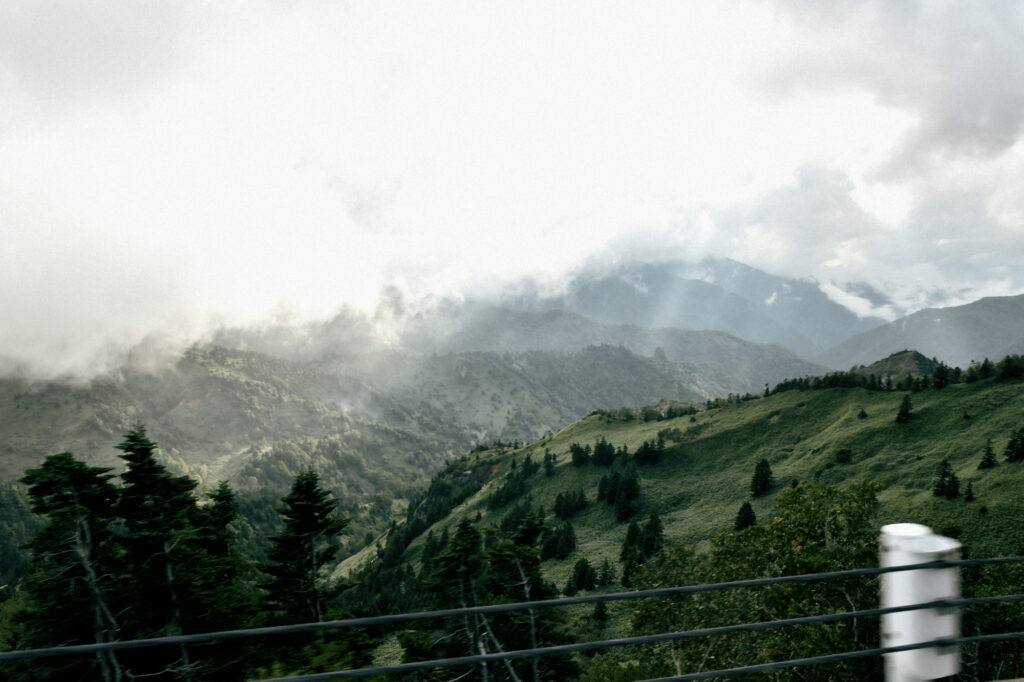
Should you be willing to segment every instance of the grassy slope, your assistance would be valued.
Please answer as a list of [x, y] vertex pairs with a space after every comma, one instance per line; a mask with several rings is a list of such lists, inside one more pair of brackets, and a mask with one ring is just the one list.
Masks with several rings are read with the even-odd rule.
[[[644, 506], [643, 519], [652, 509], [660, 512], [669, 541], [699, 542], [731, 527], [740, 504], [749, 498], [749, 484], [756, 462], [763, 457], [770, 461], [777, 484], [773, 492], [752, 502], [760, 521], [771, 514], [773, 494], [793, 481], [841, 484], [862, 478], [882, 483], [880, 524], [912, 521], [959, 533], [973, 556], [1024, 552], [1024, 533], [1017, 522], [1024, 508], [1019, 492], [1024, 481], [1024, 465], [1002, 463], [987, 471], [976, 470], [987, 437], [1000, 455], [1012, 430], [1020, 427], [1024, 413], [1024, 383], [987, 381], [912, 394], [913, 420], [904, 426], [894, 421], [903, 393], [875, 393], [860, 389], [793, 391], [699, 413], [691, 423], [689, 416], [661, 422], [619, 422], [598, 414], [575, 423], [557, 434], [515, 452], [484, 452], [470, 457], [492, 459], [495, 479], [436, 526], [435, 533], [463, 516], [481, 513], [484, 525], [497, 525], [508, 509], [487, 510], [486, 497], [501, 484], [513, 456], [521, 461], [528, 451], [539, 462], [546, 447], [557, 454], [559, 464], [553, 477], [537, 474], [531, 481], [532, 500], [550, 512], [557, 493], [583, 487], [589, 501], [595, 498], [598, 481], [609, 469], [592, 466], [573, 468], [568, 453], [570, 443], [592, 443], [602, 435], [617, 446], [625, 444], [632, 450], [665, 428], [678, 428], [684, 436], [670, 447], [659, 464], [639, 468]], [[604, 558], [616, 561], [627, 524], [616, 522], [611, 507], [594, 502], [572, 519], [580, 547], [568, 560], [545, 562], [546, 577], [562, 585], [574, 563], [581, 555], [598, 564]], [[948, 457], [964, 491], [972, 480], [976, 501], [948, 500], [931, 495], [937, 465]], [[849, 449], [850, 463], [837, 463], [837, 453]], [[862, 407], [869, 416], [857, 418]]]

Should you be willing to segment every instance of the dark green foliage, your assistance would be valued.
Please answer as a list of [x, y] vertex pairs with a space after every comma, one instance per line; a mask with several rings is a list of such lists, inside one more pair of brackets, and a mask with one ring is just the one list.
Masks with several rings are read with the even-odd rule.
[[337, 538], [347, 524], [347, 520], [336, 518], [334, 514], [337, 503], [328, 492], [320, 487], [318, 473], [307, 470], [297, 476], [289, 493], [283, 500], [284, 506], [279, 509], [284, 525], [282, 533], [271, 538], [271, 546], [267, 553], [268, 562], [262, 569], [269, 577], [264, 586], [268, 592], [265, 602], [269, 611], [276, 615], [275, 622], [287, 623], [321, 621], [324, 615], [324, 603], [332, 591], [331, 587], [323, 584], [319, 571], [335, 557], [338, 551]]
[[144, 427], [138, 425], [126, 434], [123, 442], [115, 446], [123, 452], [122, 458], [126, 463], [126, 469], [121, 477], [124, 484], [120, 492], [117, 507], [119, 516], [124, 519], [125, 535], [122, 540], [125, 550], [126, 571], [131, 583], [129, 590], [138, 597], [125, 625], [140, 636], [159, 633], [175, 634], [182, 633], [181, 573], [186, 564], [183, 540], [196, 504], [193, 492], [197, 482], [187, 477], [171, 475], [155, 458], [156, 445], [147, 437]]
[[979, 470], [993, 468], [997, 465], [997, 461], [995, 453], [992, 447], [991, 439], [989, 437], [986, 442], [982, 457], [977, 467]]
[[[122, 562], [123, 551], [112, 534], [117, 491], [111, 483], [109, 469], [90, 467], [66, 452], [47, 457], [41, 468], [28, 470], [21, 481], [28, 486], [32, 511], [47, 518], [47, 523], [27, 545], [32, 553], [34, 569], [25, 587], [31, 608], [26, 614], [21, 645], [27, 648], [112, 641], [121, 638], [121, 607], [123, 594], [118, 590], [118, 577], [123, 575]], [[118, 653], [109, 652], [89, 657], [50, 661], [44, 659], [33, 663], [35, 679], [113, 679], [122, 666]]]
[[[253, 615], [253, 602], [242, 575], [244, 568], [234, 549], [229, 527], [237, 511], [231, 490], [225, 483], [212, 493], [210, 503], [199, 507], [192, 493], [194, 481], [170, 475], [154, 456], [156, 445], [148, 439], [144, 427], [136, 426], [118, 446], [127, 465], [119, 488], [114, 486], [108, 469], [89, 467], [66, 452], [47, 458], [42, 467], [25, 472], [33, 511], [47, 518], [47, 523], [28, 544], [33, 556], [32, 572], [24, 585], [28, 604], [20, 646], [39, 646], [110, 641], [244, 627]], [[170, 647], [99, 654], [84, 659], [58, 659], [35, 665], [30, 679], [113, 679], [186, 674], [202, 678], [214, 674], [218, 680], [241, 680], [246, 676], [245, 645], [231, 644], [217, 647]]]
[[563, 592], [568, 596], [572, 596], [581, 590], [591, 590], [595, 588], [597, 581], [597, 573], [586, 558], [579, 558], [574, 565], [572, 573]]
[[549, 449], [545, 448], [543, 463], [544, 471], [546, 476], [551, 478], [554, 474], [556, 463], [556, 457]]
[[603, 586], [614, 584], [616, 577], [615, 570], [610, 561], [606, 557], [602, 562], [602, 564], [598, 573], [597, 584]]
[[614, 445], [606, 441], [605, 437], [601, 437], [595, 444], [593, 448], [593, 461], [595, 465], [602, 466], [610, 466], [615, 462], [616, 451]]
[[996, 365], [996, 380], [999, 381], [1024, 378], [1024, 356], [1018, 355], [1008, 355]]
[[895, 421], [902, 424], [909, 422], [912, 416], [912, 406], [909, 394], [905, 394], [902, 399]]
[[589, 445], [585, 446], [581, 446], [577, 443], [572, 443], [570, 446], [571, 459], [573, 466], [579, 467], [584, 466], [591, 461], [591, 449]]
[[629, 467], [619, 481], [618, 488], [615, 492], [614, 505], [616, 519], [621, 522], [627, 520], [639, 511], [640, 507], [639, 501], [640, 491], [638, 476], [635, 468]]
[[570, 522], [564, 522], [552, 527], [545, 527], [542, 533], [540, 555], [541, 560], [553, 559], [565, 559], [576, 549], [576, 539], [575, 530]]
[[665, 442], [663, 434], [659, 432], [657, 440], [648, 441], [644, 441], [634, 454], [634, 460], [637, 464], [642, 465], [656, 464], [660, 459], [665, 447]]
[[970, 502], [974, 501], [975, 497], [973, 491], [972, 481], [968, 481], [967, 487], [965, 493], [965, 498], [964, 498], [966, 502]]
[[597, 498], [615, 509], [616, 519], [620, 521], [625, 521], [640, 510], [640, 491], [638, 475], [636, 467], [630, 463], [623, 471], [615, 470], [610, 474], [601, 478], [599, 482]]
[[525, 479], [529, 478], [540, 471], [541, 465], [533, 461], [532, 456], [533, 455], [527, 454], [520, 469], [519, 473], [522, 478]]
[[[446, 547], [436, 558], [434, 571], [426, 585], [435, 596], [434, 607], [472, 606], [493, 601], [528, 601], [548, 599], [555, 595], [553, 588], [541, 578], [537, 544], [541, 537], [541, 522], [537, 514], [529, 514], [511, 536], [502, 537], [485, 550], [483, 536], [470, 520], [463, 519]], [[406, 660], [419, 660], [487, 651], [524, 649], [560, 643], [560, 615], [546, 611], [531, 611], [520, 614], [469, 615], [441, 622], [442, 633], [430, 632], [434, 625], [425, 624], [423, 630], [405, 631], [399, 638], [406, 651]], [[514, 673], [521, 679], [561, 679], [575, 674], [574, 666], [568, 658], [552, 657], [486, 666], [482, 664], [470, 672], [471, 679], [489, 679]]]
[[621, 581], [623, 586], [629, 587], [633, 585], [633, 580], [644, 561], [655, 555], [664, 546], [663, 527], [658, 513], [652, 513], [647, 522], [641, 527], [635, 520], [630, 522], [627, 532], [620, 550], [619, 560], [623, 564]]
[[[861, 483], [842, 490], [830, 486], [802, 485], [779, 492], [772, 522], [718, 535], [701, 551], [682, 545], [671, 546], [648, 561], [634, 581], [639, 589], [668, 585], [687, 585], [858, 568], [873, 565], [877, 558], [877, 523], [875, 519], [877, 485]], [[754, 622], [876, 607], [878, 598], [876, 579], [851, 578], [804, 585], [783, 585], [761, 589], [714, 592], [643, 600], [634, 607], [633, 623], [636, 634], [691, 630], [744, 622]], [[638, 650], [634, 655], [646, 678], [665, 677], [708, 668], [709, 645], [714, 654], [713, 669], [726, 668], [878, 647], [879, 637], [877, 620], [862, 619], [842, 623], [737, 634], [712, 640], [678, 640]], [[826, 674], [829, 679], [881, 679], [881, 661], [876, 658], [829, 664]], [[803, 679], [796, 676], [779, 679]]]
[[516, 467], [514, 459], [505, 481], [487, 500], [488, 508], [497, 509], [517, 500], [527, 493], [527, 479], [539, 470], [539, 465], [534, 464], [529, 456], [522, 467]]
[[1019, 429], [1013, 431], [1004, 451], [1004, 457], [1007, 462], [1015, 462], [1024, 461], [1024, 426]]
[[938, 475], [933, 487], [932, 491], [935, 496], [945, 497], [948, 499], [954, 499], [959, 496], [959, 481], [955, 474], [952, 470], [948, 459], [943, 459], [938, 468]]
[[608, 622], [608, 614], [606, 602], [600, 601], [595, 604], [592, 616], [593, 620], [602, 626]]
[[750, 486], [751, 492], [754, 497], [760, 496], [768, 492], [774, 484], [773, 474], [769, 463], [766, 459], [762, 458], [755, 467]]
[[657, 512], [653, 512], [644, 526], [641, 533], [641, 549], [644, 557], [651, 557], [663, 547], [664, 543], [664, 538], [663, 525]]
[[861, 408], [858, 413], [857, 418], [862, 420], [867, 418], [868, 416], [867, 412], [862, 408]]
[[737, 514], [734, 524], [734, 531], [741, 531], [749, 527], [756, 525], [757, 521], [755, 513], [749, 501], [742, 504]]
[[557, 517], [564, 520], [569, 518], [585, 508], [587, 503], [584, 493], [582, 489], [565, 493], [558, 493], [555, 500], [553, 512]]
[[532, 501], [528, 498], [519, 504], [515, 505], [503, 518], [499, 525], [500, 530], [507, 535], [511, 535], [524, 522], [526, 518], [531, 512], [531, 507]]

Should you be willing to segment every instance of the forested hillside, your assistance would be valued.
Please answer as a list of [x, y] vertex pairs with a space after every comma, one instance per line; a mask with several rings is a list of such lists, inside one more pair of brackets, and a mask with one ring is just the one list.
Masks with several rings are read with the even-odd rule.
[[[1012, 555], [1024, 552], [1019, 491], [1024, 480], [1024, 359], [1015, 356], [961, 370], [933, 362], [925, 375], [921, 358], [907, 352], [860, 371], [782, 381], [765, 391], [702, 402], [664, 401], [644, 407], [601, 410], [535, 442], [483, 444], [454, 459], [421, 490], [405, 490], [403, 499], [384, 494], [355, 505], [314, 470], [334, 458], [326, 443], [276, 455], [296, 467], [285, 494], [238, 495], [228, 483], [199, 494], [195, 480], [166, 471], [142, 427], [130, 428], [119, 445], [120, 478], [66, 454], [50, 456], [4, 499], [10, 527], [31, 541], [28, 562], [11, 568], [0, 614], [0, 632], [9, 647], [142, 636], [543, 598], [551, 596], [812, 572], [875, 565], [879, 526], [892, 522], [921, 522], [961, 541], [970, 556]], [[579, 605], [523, 619], [497, 616], [468, 623], [433, 623], [206, 651], [181, 648], [148, 659], [130, 656], [73, 660], [84, 676], [117, 667], [179, 679], [186, 669], [221, 671], [217, 679], [244, 679], [455, 655], [472, 651], [518, 648], [870, 607], [877, 603], [877, 582], [853, 578], [842, 584], [695, 596], [655, 602]], [[851, 628], [823, 625], [761, 635], [749, 633], [703, 641], [540, 659], [537, 679], [621, 680], [663, 676], [700, 668], [711, 654], [719, 667], [878, 646], [878, 623], [864, 618]], [[1009, 644], [991, 643], [974, 649], [965, 672], [969, 678], [1024, 673], [1024, 656]], [[1020, 610], [998, 607], [964, 612], [964, 628], [972, 633], [1023, 629]], [[964, 594], [1003, 594], [1017, 591], [1018, 569], [965, 571]], [[63, 664], [30, 669], [12, 663], [5, 669], [11, 679], [66, 679]], [[879, 675], [877, 659], [829, 669], [843, 679]], [[488, 678], [531, 677], [532, 662], [487, 670]], [[314, 554], [315, 573], [289, 574], [304, 546]], [[64, 532], [76, 524], [88, 524], [91, 540]], [[56, 612], [82, 615], [57, 622]], [[26, 500], [40, 517], [24, 515]]]

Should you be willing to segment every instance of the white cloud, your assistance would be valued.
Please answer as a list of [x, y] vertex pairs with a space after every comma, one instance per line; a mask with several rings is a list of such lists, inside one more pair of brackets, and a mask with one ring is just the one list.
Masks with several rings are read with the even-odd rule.
[[433, 295], [487, 291], [524, 274], [548, 282], [594, 258], [728, 256], [783, 274], [840, 282], [861, 278], [901, 293], [906, 306], [943, 290], [1010, 291], [1024, 287], [1010, 254], [1020, 252], [1024, 209], [1014, 180], [1021, 172], [1022, 13], [998, 4], [895, 6], [891, 3], [840, 4], [834, 11], [792, 3], [717, 2], [593, 3], [255, 3], [239, 6], [141, 3], [127, 7], [64, 0], [59, 5], [9, 1], [0, 10], [0, 209], [5, 224], [0, 279], [5, 292], [0, 356], [67, 368], [167, 330], [185, 337], [202, 333], [212, 322], [247, 323], [291, 309], [298, 317], [325, 316], [344, 302], [370, 309], [388, 282]]

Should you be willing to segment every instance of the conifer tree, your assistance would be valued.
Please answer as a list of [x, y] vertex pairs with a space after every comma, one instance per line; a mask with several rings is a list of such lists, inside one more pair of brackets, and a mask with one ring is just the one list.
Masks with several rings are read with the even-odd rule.
[[954, 499], [959, 496], [959, 480], [953, 472], [948, 459], [943, 459], [939, 466], [937, 479], [933, 487], [933, 495]]
[[[25, 645], [32, 647], [109, 642], [121, 638], [119, 589], [118, 578], [122, 575], [121, 552], [111, 532], [117, 490], [111, 483], [110, 469], [91, 467], [77, 460], [69, 453], [60, 453], [47, 458], [39, 469], [29, 469], [21, 480], [27, 486], [32, 512], [46, 517], [47, 523], [27, 545], [33, 556], [34, 569], [27, 580], [25, 589], [31, 606], [25, 621]], [[109, 682], [123, 679], [123, 666], [115, 652], [101, 652], [84, 659], [40, 659], [33, 662], [31, 680], [100, 679]]]
[[752, 526], [756, 525], [757, 522], [755, 513], [749, 501], [745, 501], [741, 506], [738, 512], [734, 525], [734, 530], [739, 531]]
[[758, 497], [768, 492], [774, 484], [773, 476], [770, 465], [767, 459], [762, 458], [757, 464], [751, 482], [750, 486], [753, 497]]
[[282, 622], [296, 622], [323, 621], [324, 602], [330, 591], [321, 580], [320, 571], [338, 552], [337, 538], [349, 521], [335, 517], [336, 502], [319, 484], [319, 477], [313, 470], [298, 474], [288, 495], [283, 498], [284, 505], [279, 511], [284, 522], [284, 529], [280, 534], [271, 538], [272, 545], [267, 553], [269, 561], [262, 570], [271, 578], [264, 586], [269, 592], [265, 602]]
[[614, 569], [609, 561], [606, 557], [602, 563], [597, 580], [599, 585], [610, 585], [614, 583], [616, 578]]
[[620, 522], [628, 519], [640, 510], [639, 500], [640, 490], [638, 476], [635, 466], [630, 465], [624, 473], [619, 482], [615, 495], [614, 503], [616, 518]]
[[996, 456], [992, 447], [991, 438], [987, 438], [982, 458], [977, 467], [979, 470], [984, 469], [996, 467], [997, 461]]
[[[192, 492], [197, 483], [186, 476], [173, 476], [155, 459], [156, 444], [148, 439], [144, 425], [137, 425], [124, 435], [124, 440], [116, 446], [127, 466], [121, 477], [123, 484], [117, 503], [117, 511], [124, 524], [123, 543], [127, 568], [126, 592], [132, 596], [132, 605], [123, 625], [133, 637], [181, 634], [183, 630], [182, 569], [185, 559], [183, 549], [190, 526], [190, 517], [196, 502]], [[186, 646], [178, 649], [178, 658], [161, 660], [159, 655], [152, 652], [133, 654], [133, 669], [140, 675], [144, 670], [159, 671], [178, 666], [189, 667], [194, 663]]]
[[901, 402], [895, 421], [898, 423], [906, 423], [910, 421], [911, 417], [911, 412], [912, 406], [909, 394], [905, 394]]
[[645, 557], [650, 557], [657, 553], [664, 545], [664, 540], [663, 525], [657, 512], [652, 512], [647, 523], [643, 527], [641, 535], [641, 548]]
[[1024, 426], [1012, 433], [1010, 438], [1004, 451], [1004, 458], [1009, 462], [1013, 462], [1024, 461]]

